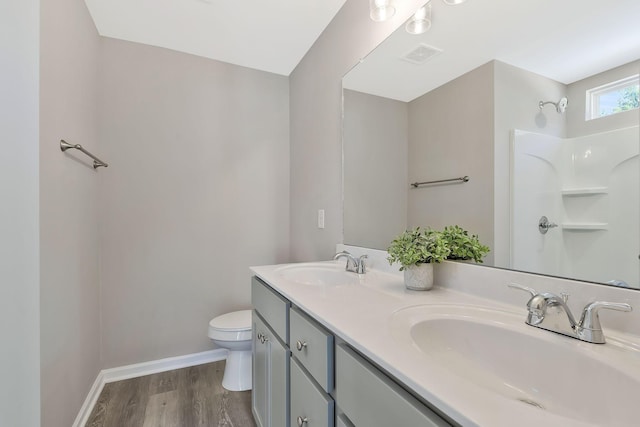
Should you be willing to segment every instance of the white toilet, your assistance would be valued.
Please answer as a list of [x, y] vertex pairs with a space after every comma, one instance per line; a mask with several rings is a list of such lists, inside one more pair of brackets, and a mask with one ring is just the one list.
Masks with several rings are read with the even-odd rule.
[[232, 391], [243, 391], [252, 389], [252, 355], [251, 348], [252, 330], [251, 310], [243, 310], [225, 314], [212, 319], [209, 323], [209, 328], [208, 335], [213, 341], [218, 346], [229, 350], [226, 362], [222, 385], [226, 389]]

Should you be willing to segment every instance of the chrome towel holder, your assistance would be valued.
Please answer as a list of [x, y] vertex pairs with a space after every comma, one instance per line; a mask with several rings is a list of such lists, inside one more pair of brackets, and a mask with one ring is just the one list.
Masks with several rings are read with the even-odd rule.
[[76, 149], [80, 151], [90, 157], [94, 160], [93, 165], [94, 169], [97, 169], [99, 167], [108, 167], [108, 164], [97, 157], [85, 149], [79, 144], [72, 144], [68, 143], [64, 140], [60, 140], [60, 148], [62, 152], [64, 152], [69, 149]]
[[421, 182], [415, 182], [410, 185], [414, 188], [417, 188], [424, 185], [430, 185], [443, 183], [454, 182], [465, 183], [469, 181], [470, 180], [469, 176], [465, 176], [461, 177], [448, 179], [437, 180]]

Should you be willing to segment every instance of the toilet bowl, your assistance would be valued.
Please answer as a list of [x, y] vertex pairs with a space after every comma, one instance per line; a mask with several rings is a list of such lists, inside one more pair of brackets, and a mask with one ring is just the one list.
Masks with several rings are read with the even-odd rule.
[[252, 389], [251, 363], [252, 359], [251, 344], [252, 334], [251, 327], [252, 323], [251, 316], [251, 310], [243, 310], [225, 314], [212, 319], [209, 323], [209, 328], [208, 335], [213, 341], [218, 346], [229, 350], [226, 361], [222, 384], [225, 389], [232, 391], [243, 391]]

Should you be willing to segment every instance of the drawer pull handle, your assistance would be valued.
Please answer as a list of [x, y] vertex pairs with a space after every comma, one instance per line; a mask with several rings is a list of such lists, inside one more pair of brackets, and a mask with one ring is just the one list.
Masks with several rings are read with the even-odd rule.
[[298, 416], [297, 419], [297, 426], [300, 427], [301, 427], [308, 422], [308, 421], [307, 417]]
[[298, 340], [296, 343], [296, 347], [298, 351], [302, 351], [303, 349], [307, 347], [307, 343], [303, 341]]

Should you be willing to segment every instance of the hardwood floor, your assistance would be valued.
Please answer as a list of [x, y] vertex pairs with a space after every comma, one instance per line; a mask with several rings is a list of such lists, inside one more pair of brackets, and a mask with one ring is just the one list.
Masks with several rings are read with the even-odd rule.
[[85, 427], [238, 427], [255, 427], [251, 411], [251, 392], [231, 392], [223, 389], [221, 384], [225, 361], [212, 363], [106, 384]]

